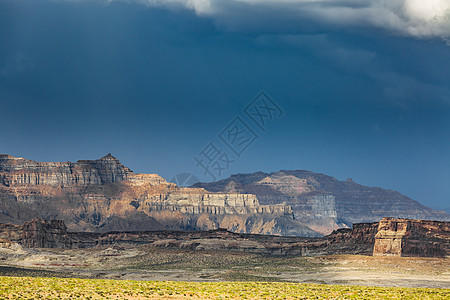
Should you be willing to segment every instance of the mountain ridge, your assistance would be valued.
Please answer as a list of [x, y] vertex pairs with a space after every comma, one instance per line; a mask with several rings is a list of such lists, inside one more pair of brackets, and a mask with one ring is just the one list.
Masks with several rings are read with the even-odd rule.
[[359, 184], [350, 179], [341, 181], [331, 176], [306, 170], [279, 170], [281, 171], [267, 173], [261, 171], [253, 173], [243, 173], [232, 175], [228, 178], [219, 181], [207, 183], [196, 183], [192, 187], [200, 187], [209, 191], [220, 192], [226, 191], [233, 192], [251, 193], [256, 195], [262, 204], [269, 204], [284, 203], [293, 207], [294, 217], [316, 231], [326, 234], [340, 227], [349, 227], [354, 223], [377, 222], [384, 217], [390, 217], [420, 219], [434, 219], [444, 221], [450, 220], [450, 215], [443, 211], [434, 210], [396, 191], [384, 189], [380, 187], [370, 187]]
[[227, 193], [212, 193], [200, 188], [185, 188], [169, 182], [157, 174], [138, 174], [133, 172], [112, 155], [109, 154], [97, 160], [79, 160], [75, 163], [69, 162], [38, 162], [9, 155], [0, 155], [0, 222], [19, 224], [37, 217], [44, 219], [63, 219], [71, 230], [86, 231], [131, 230], [206, 230], [223, 228], [242, 233], [260, 233], [269, 234], [318, 236], [319, 234], [293, 218], [291, 207], [284, 205], [261, 205], [253, 194]]

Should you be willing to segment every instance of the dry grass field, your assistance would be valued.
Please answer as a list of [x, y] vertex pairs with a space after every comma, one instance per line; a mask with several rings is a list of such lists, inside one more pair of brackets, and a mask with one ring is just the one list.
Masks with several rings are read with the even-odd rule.
[[450, 258], [377, 257], [358, 255], [338, 255], [311, 257], [286, 256], [282, 257], [224, 251], [188, 251], [175, 249], [139, 246], [135, 247], [101, 247], [90, 249], [25, 249], [21, 251], [0, 251], [0, 276], [25, 277], [63, 277], [93, 279], [112, 279], [129, 280], [207, 282], [232, 281], [313, 283], [320, 284], [377, 286], [382, 287], [407, 287], [448, 288], [450, 284]]
[[356, 286], [307, 284], [272, 282], [204, 282], [168, 281], [141, 281], [119, 280], [58, 278], [25, 277], [0, 277], [0, 299], [419, 299], [450, 299], [450, 289], [404, 288]]

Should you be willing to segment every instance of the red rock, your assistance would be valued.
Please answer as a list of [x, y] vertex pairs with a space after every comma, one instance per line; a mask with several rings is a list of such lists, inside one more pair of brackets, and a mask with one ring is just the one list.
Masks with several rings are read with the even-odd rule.
[[[366, 223], [354, 224], [353, 229], [340, 229], [323, 238], [310, 238], [241, 234], [230, 232], [222, 228], [216, 230], [191, 232], [187, 231], [136, 231], [132, 232], [122, 231], [114, 231], [106, 233], [68, 232], [63, 221], [47, 221], [35, 219], [21, 226], [6, 224], [0, 224], [0, 246], [11, 248], [13, 244], [31, 248], [88, 248], [100, 245], [131, 245], [150, 244], [154, 246], [195, 250], [216, 250], [237, 251], [273, 255], [290, 255], [311, 256], [337, 254], [387, 255], [433, 257], [444, 257], [449, 255], [450, 245], [449, 222], [384, 218], [380, 223]], [[393, 239], [399, 239], [399, 242], [392, 242]]]
[[[260, 233], [287, 235], [319, 236], [321, 235], [294, 219], [291, 206], [282, 204], [274, 205], [261, 205], [255, 195], [232, 192], [226, 193], [213, 193], [200, 188], [182, 188], [168, 182], [157, 174], [136, 174], [121, 164], [113, 155], [109, 154], [97, 160], [81, 160], [75, 163], [67, 162], [37, 162], [8, 155], [0, 155], [0, 222], [9, 222], [19, 224], [34, 218], [50, 219], [55, 218], [63, 220], [71, 230], [88, 231], [129, 230], [160, 230], [164, 229], [183, 230], [201, 230], [214, 229], [221, 226], [234, 231], [246, 233]], [[238, 222], [228, 222], [230, 216]], [[262, 231], [260, 222], [265, 223]]]
[[399, 219], [393, 218], [383, 218], [379, 223], [377, 233], [375, 237], [373, 256], [381, 255], [431, 257], [444, 257], [450, 255], [450, 222], [445, 222], [422, 220]]

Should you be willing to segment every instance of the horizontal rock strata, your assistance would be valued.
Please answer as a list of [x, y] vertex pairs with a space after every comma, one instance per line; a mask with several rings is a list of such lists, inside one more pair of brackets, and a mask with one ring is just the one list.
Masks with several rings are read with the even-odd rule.
[[375, 236], [375, 241], [373, 255], [411, 256], [444, 257], [450, 254], [450, 222], [444, 222], [424, 220], [414, 220], [391, 218], [385, 218], [379, 222], [377, 233]]
[[201, 188], [181, 188], [156, 174], [136, 174], [122, 164], [113, 155], [109, 154], [97, 160], [81, 160], [75, 163], [67, 162], [37, 162], [8, 155], [0, 155], [0, 222], [18, 224], [34, 218], [64, 220], [70, 230], [100, 232], [115, 230], [210, 230], [222, 227], [236, 232], [243, 233], [308, 236], [321, 236], [294, 218], [292, 207], [284, 204], [269, 204], [261, 205], [258, 198], [254, 194], [233, 192], [211, 193]]
[[223, 192], [248, 193], [255, 194], [261, 203], [270, 205], [284, 203], [292, 207], [295, 218], [306, 224], [311, 228], [323, 234], [328, 234], [339, 228], [350, 227], [355, 223], [379, 222], [384, 216], [413, 219], [427, 219], [443, 221], [450, 221], [450, 215], [443, 211], [439, 211], [426, 207], [415, 201], [395, 191], [361, 185], [350, 179], [342, 181], [327, 175], [304, 170], [281, 170], [283, 171], [269, 173], [259, 172], [247, 174], [237, 174], [221, 181], [206, 183], [198, 183], [193, 186], [203, 188], [211, 192]]
[[[32, 248], [88, 248], [106, 245], [118, 245], [122, 244], [135, 245], [148, 245], [167, 248], [177, 248], [191, 250], [214, 250], [237, 251], [270, 255], [288, 255], [311, 256], [337, 254], [387, 255], [408, 256], [435, 257], [447, 257], [450, 253], [450, 222], [442, 222], [385, 218], [381, 221], [376, 223], [366, 223], [354, 224], [353, 229], [340, 229], [322, 238], [310, 238], [258, 235], [234, 233], [224, 229], [190, 232], [168, 231], [123, 232], [117, 231], [105, 233], [79, 232], [68, 232], [64, 223], [60, 221], [46, 221], [35, 219], [21, 226], [6, 224], [0, 224], [0, 247], [9, 248], [27, 247]], [[391, 232], [397, 232], [402, 235], [401, 243], [392, 243], [391, 239], [396, 239], [400, 236]]]

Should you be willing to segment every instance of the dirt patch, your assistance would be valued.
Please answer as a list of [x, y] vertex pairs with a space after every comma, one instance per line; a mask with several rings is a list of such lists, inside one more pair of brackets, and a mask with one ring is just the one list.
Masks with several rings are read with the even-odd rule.
[[4, 258], [1, 262], [0, 275], [17, 276], [47, 276], [109, 279], [195, 281], [202, 282], [235, 281], [295, 282], [308, 283], [341, 284], [391, 287], [427, 287], [448, 288], [450, 284], [450, 258], [442, 258], [375, 257], [358, 255], [338, 255], [311, 257], [279, 257], [224, 251], [194, 251], [175, 249], [163, 249], [155, 247], [143, 246], [133, 247], [103, 247], [88, 249], [42, 249], [24, 250], [20, 253], [3, 252]]

